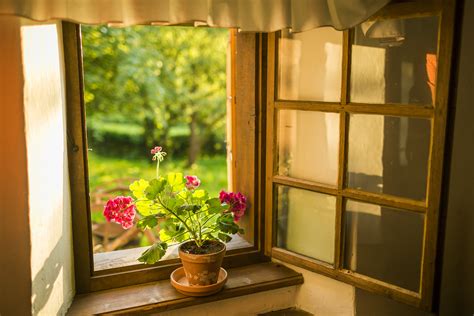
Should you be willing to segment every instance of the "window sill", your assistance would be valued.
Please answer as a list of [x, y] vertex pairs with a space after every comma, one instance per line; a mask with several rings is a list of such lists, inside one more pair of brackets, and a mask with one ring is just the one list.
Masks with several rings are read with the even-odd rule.
[[303, 278], [301, 274], [282, 265], [270, 262], [245, 266], [228, 270], [229, 276], [226, 284], [223, 290], [217, 294], [206, 297], [189, 297], [179, 293], [171, 286], [169, 280], [164, 280], [145, 284], [86, 294], [76, 296], [67, 315], [104, 314], [121, 314], [159, 312], [235, 297], [289, 286], [303, 284]]
[[[144, 265], [137, 261], [142, 252], [149, 248], [149, 246], [147, 246], [143, 247], [121, 250], [117, 250], [109, 252], [99, 253], [94, 254], [94, 271], [99, 272], [106, 270], [116, 269], [120, 269], [124, 270], [135, 267], [138, 265]], [[253, 247], [253, 245], [248, 242], [242, 237], [237, 234], [234, 234], [230, 242], [226, 243], [227, 253], [229, 254], [233, 250]], [[163, 261], [167, 260], [178, 259], [178, 248], [179, 244], [174, 244], [169, 247], [165, 255], [161, 260]]]

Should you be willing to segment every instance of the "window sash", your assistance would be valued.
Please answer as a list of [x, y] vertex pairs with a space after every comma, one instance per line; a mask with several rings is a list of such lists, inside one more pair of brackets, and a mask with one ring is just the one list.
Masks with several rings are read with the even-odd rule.
[[[267, 175], [265, 200], [267, 205], [266, 215], [268, 219], [266, 229], [266, 254], [276, 258], [325, 275], [375, 293], [379, 293], [405, 303], [430, 311], [433, 307], [434, 278], [439, 215], [440, 209], [442, 177], [450, 72], [452, 51], [454, 16], [454, 5], [446, 2], [417, 1], [413, 3], [398, 3], [388, 6], [370, 20], [379, 19], [438, 16], [439, 20], [438, 41], [438, 67], [435, 105], [389, 104], [368, 104], [354, 103], [349, 100], [351, 57], [351, 44], [352, 30], [344, 31], [343, 37], [341, 94], [341, 102], [295, 101], [278, 99], [278, 33], [269, 34], [268, 45], [267, 93], [268, 97], [266, 111], [267, 119], [267, 143], [266, 150], [268, 154], [266, 170]], [[372, 193], [345, 187], [348, 155], [347, 151], [349, 115], [353, 113], [359, 113], [424, 118], [431, 120], [431, 132], [426, 200], [420, 201], [384, 194]], [[400, 208], [412, 212], [426, 214], [425, 223], [420, 286], [420, 290], [415, 292], [345, 269], [342, 262], [344, 201], [349, 198], [359, 201]], [[336, 187], [299, 179], [278, 175], [277, 138], [278, 112], [283, 109], [330, 112], [339, 113], [340, 135], [339, 140], [338, 179]], [[333, 195], [337, 197], [335, 226], [336, 232], [334, 250], [335, 256], [333, 265], [276, 247], [276, 218], [274, 186], [279, 184]]]

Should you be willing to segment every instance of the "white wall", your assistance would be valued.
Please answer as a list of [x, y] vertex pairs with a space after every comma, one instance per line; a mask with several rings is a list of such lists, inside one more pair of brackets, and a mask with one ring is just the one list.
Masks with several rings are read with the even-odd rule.
[[64, 314], [72, 300], [74, 293], [71, 217], [68, 166], [67, 162], [64, 69], [63, 61], [61, 23], [38, 24], [23, 20], [21, 29], [24, 89], [25, 127], [27, 146], [29, 196], [29, 207], [31, 242], [32, 309], [33, 315], [49, 315]]
[[[287, 266], [303, 274], [305, 280], [303, 285], [295, 286], [238, 297], [224, 300], [180, 309], [167, 312], [159, 313], [160, 316], [183, 316], [187, 315], [198, 316], [212, 315], [241, 316], [254, 315], [294, 307], [304, 310], [318, 316], [355, 316], [354, 305], [355, 294], [354, 287], [292, 265], [284, 263]], [[281, 263], [283, 262], [275, 260], [275, 262]]]

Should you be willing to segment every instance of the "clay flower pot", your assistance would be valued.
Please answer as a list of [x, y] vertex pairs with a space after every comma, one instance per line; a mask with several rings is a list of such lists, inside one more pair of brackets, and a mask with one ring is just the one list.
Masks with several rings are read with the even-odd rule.
[[225, 244], [218, 241], [206, 241], [212, 244], [213, 248], [218, 250], [214, 252], [201, 254], [193, 254], [188, 251], [189, 246], [195, 244], [194, 241], [189, 241], [179, 246], [179, 256], [181, 259], [187, 280], [191, 286], [198, 285], [202, 286], [214, 284], [217, 282], [220, 271], [220, 269], [226, 250]]

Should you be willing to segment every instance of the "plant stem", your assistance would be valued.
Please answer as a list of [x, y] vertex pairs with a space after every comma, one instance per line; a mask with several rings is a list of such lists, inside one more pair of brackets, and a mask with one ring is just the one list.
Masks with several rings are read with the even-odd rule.
[[157, 159], [156, 175], [156, 179], [159, 179], [159, 169], [160, 161], [161, 160]]
[[[181, 236], [189, 232], [186, 232], [188, 231], [181, 233], [164, 241], [160, 241], [166, 243], [168, 243], [170, 241], [171, 241], [177, 237]], [[186, 241], [190, 240], [188, 239], [186, 240], [184, 241]]]
[[183, 224], [190, 234], [192, 234], [196, 241], [198, 239], [195, 232], [187, 225], [185, 221], [184, 221], [175, 213], [169, 208], [165, 205], [163, 203], [158, 194], [157, 198], [161, 205], [168, 211], [173, 215], [181, 222], [183, 223]]
[[213, 214], [206, 218], [203, 224], [202, 225], [202, 226], [206, 226], [205, 225], [210, 219], [216, 215], [220, 214], [218, 213], [214, 213], [216, 214]]

